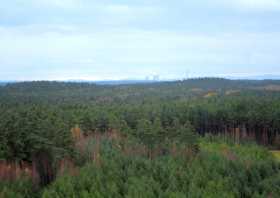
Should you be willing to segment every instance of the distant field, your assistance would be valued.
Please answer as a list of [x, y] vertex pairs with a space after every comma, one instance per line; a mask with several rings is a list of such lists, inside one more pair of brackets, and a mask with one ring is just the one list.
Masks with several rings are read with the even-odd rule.
[[268, 85], [256, 87], [251, 88], [254, 90], [258, 90], [271, 91], [280, 91], [280, 85], [270, 84]]

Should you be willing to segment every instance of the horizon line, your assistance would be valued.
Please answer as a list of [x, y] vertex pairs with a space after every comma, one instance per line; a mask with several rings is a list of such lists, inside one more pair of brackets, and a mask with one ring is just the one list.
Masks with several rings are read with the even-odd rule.
[[248, 76], [218, 76], [220, 75], [214, 76], [199, 76], [195, 76], [183, 78], [167, 78], [155, 79], [135, 78], [124, 78], [116, 79], [112, 78], [96, 79], [88, 79], [84, 78], [78, 79], [35, 79], [15, 80], [0, 80], [1, 83], [6, 83], [13, 82], [17, 83], [24, 82], [37, 82], [41, 81], [54, 82], [78, 82], [76, 83], [83, 82], [116, 82], [125, 81], [130, 82], [128, 81], [148, 82], [167, 82], [180, 81], [205, 78], [215, 79], [213, 78], [232, 80], [280, 80], [280, 74], [271, 74], [265, 75], [267, 74], [263, 75], [259, 75], [255, 76], [256, 75]]

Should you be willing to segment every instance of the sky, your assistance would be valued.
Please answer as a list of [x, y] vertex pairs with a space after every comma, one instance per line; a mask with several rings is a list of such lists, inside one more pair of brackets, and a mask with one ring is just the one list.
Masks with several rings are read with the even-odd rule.
[[0, 4], [0, 80], [63, 80], [76, 79], [93, 80], [116, 79], [143, 79], [149, 76], [158, 75], [162, 79], [170, 79], [203, 76], [249, 76], [269, 74], [280, 75], [280, 0], [134, 0], [3, 0]]

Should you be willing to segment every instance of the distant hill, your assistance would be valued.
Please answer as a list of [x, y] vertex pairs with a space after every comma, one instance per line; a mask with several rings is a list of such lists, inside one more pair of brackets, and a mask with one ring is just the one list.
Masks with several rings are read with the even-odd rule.
[[230, 76], [226, 77], [229, 79], [236, 80], [240, 79], [238, 80], [280, 80], [280, 75], [274, 75], [269, 74], [265, 75], [261, 75], [247, 76], [240, 77], [236, 76]]
[[102, 85], [121, 85], [136, 84], [146, 84], [159, 82], [161, 81], [145, 80], [110, 80], [106, 81], [107, 80], [103, 81], [95, 81], [94, 83]]
[[40, 81], [10, 83], [5, 86], [0, 86], [0, 102], [11, 102], [11, 100], [27, 102], [32, 98], [33, 101], [51, 103], [57, 103], [61, 102], [66, 103], [83, 103], [94, 102], [107, 103], [114, 102], [137, 103], [142, 102], [149, 98], [153, 100], [172, 100], [196, 98], [207, 98], [223, 96], [230, 96], [251, 94], [260, 96], [271, 95], [280, 95], [280, 80], [232, 80], [221, 78], [197, 78], [195, 79], [191, 79], [179, 81], [162, 82], [160, 81], [104, 81], [94, 82], [90, 81], [76, 82]]
[[124, 85], [143, 84], [147, 84], [163, 82], [169, 82], [186, 81], [190, 82], [191, 81], [205, 79], [209, 79], [207, 80], [214, 79], [219, 79], [232, 80], [236, 80], [247, 81], [245, 80], [254, 81], [263, 81], [276, 80], [280, 80], [280, 75], [262, 75], [258, 76], [246, 76], [242, 77], [230, 76], [224, 78], [208, 77], [198, 77], [181, 80], [179, 79], [173, 79], [153, 80], [144, 80], [138, 79], [118, 80], [102, 80], [98, 81], [82, 80], [67, 80], [66, 82], [86, 83], [92, 83], [100, 85]]
[[0, 81], [0, 86], [4, 86], [8, 83], [10, 83], [5, 81]]
[[142, 80], [133, 79], [129, 80], [101, 80], [97, 81], [83, 80], [68, 80], [64, 82], [85, 83], [93, 84], [104, 85], [121, 85], [138, 84], [145, 84], [159, 82], [161, 81], [147, 80]]

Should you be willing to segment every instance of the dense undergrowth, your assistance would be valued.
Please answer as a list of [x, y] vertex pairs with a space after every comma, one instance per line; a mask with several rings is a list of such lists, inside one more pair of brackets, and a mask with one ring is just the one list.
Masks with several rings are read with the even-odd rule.
[[171, 154], [159, 155], [151, 159], [144, 155], [138, 154], [130, 155], [126, 153], [119, 147], [120, 141], [104, 139], [99, 142], [99, 157], [98, 161], [90, 158], [92, 150], [97, 142], [93, 139], [88, 142], [88, 146], [76, 158], [77, 162], [84, 158], [83, 163], [78, 165], [75, 169], [68, 169], [52, 183], [46, 187], [34, 189], [29, 180], [19, 180], [10, 184], [2, 182], [0, 186], [1, 192], [1, 197], [42, 197], [46, 198], [73, 197], [164, 197], [223, 197], [227, 198], [232, 197], [280, 197], [280, 165], [274, 158], [267, 149], [258, 146], [252, 143], [236, 144], [219, 138], [207, 137], [199, 140], [199, 152], [185, 155], [175, 155]]

